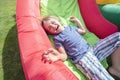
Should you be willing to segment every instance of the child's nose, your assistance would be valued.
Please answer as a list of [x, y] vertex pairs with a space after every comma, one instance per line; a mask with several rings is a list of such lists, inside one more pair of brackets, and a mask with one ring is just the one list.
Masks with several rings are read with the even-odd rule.
[[51, 27], [55, 27], [55, 25], [54, 24], [50, 24]]

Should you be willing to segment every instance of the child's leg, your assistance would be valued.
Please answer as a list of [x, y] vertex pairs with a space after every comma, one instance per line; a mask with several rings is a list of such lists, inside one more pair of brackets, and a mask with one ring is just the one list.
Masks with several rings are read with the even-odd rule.
[[112, 66], [108, 69], [110, 73], [115, 75], [119, 77], [120, 79], [120, 47], [118, 47], [116, 51], [111, 55], [112, 62]]
[[78, 64], [76, 64], [76, 67], [89, 79], [87, 80], [91, 80], [92, 75], [91, 75], [89, 71], [84, 70], [84, 68], [83, 67], [79, 65], [80, 64], [81, 64], [80, 61], [79, 64]]
[[[120, 66], [120, 61], [119, 63], [120, 59], [119, 56], [120, 58], [120, 47], [119, 49], [120, 43], [120, 33], [118, 32], [116, 33], [115, 33], [101, 40], [95, 45], [93, 51], [94, 49], [95, 56], [97, 56], [98, 60], [101, 61], [107, 57], [112, 54], [112, 62], [113, 66], [109, 69], [109, 73], [110, 71], [112, 73], [114, 70], [114, 75], [115, 75], [119, 77], [120, 77], [120, 76], [118, 76], [118, 73], [120, 74], [120, 67], [117, 66]], [[116, 68], [118, 71], [115, 71]]]
[[79, 67], [81, 68], [77, 67], [81, 70], [80, 68], [84, 69], [85, 74], [89, 76], [89, 79], [94, 80], [114, 80], [109, 74], [106, 70], [100, 63], [99, 61], [93, 53], [92, 50], [90, 51], [84, 55], [82, 59], [81, 58], [77, 65], [77, 66], [81, 66]]
[[114, 52], [120, 45], [120, 33], [118, 32], [116, 33], [115, 33], [105, 38], [100, 40], [101, 41], [96, 42], [98, 43], [96, 44], [95, 45], [93, 48], [95, 56], [97, 56], [97, 57], [101, 62], [103, 60]]

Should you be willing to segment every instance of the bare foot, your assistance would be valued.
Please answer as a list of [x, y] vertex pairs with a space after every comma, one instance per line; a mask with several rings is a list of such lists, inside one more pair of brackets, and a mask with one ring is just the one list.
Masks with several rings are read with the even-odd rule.
[[116, 77], [120, 78], [120, 72], [112, 67], [111, 66], [108, 70], [110, 74], [111, 73], [113, 75], [118, 76]]

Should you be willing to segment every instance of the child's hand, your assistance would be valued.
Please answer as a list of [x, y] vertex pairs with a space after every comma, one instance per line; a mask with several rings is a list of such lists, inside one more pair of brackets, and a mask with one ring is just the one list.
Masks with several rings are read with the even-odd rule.
[[59, 60], [59, 54], [60, 54], [56, 49], [52, 48], [48, 49], [48, 51], [45, 51], [43, 55], [43, 60], [46, 62], [50, 62], [51, 63]]
[[71, 15], [70, 20], [74, 22], [78, 22], [79, 21], [78, 18], [77, 18], [73, 16], [72, 17]]

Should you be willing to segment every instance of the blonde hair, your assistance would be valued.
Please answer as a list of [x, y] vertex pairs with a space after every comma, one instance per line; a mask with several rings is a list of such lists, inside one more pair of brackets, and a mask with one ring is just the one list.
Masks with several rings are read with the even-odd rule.
[[60, 21], [60, 19], [59, 19], [55, 16], [47, 16], [43, 18], [41, 22], [41, 24], [44, 28], [44, 21], [47, 21], [51, 19], [52, 18], [57, 20]]

